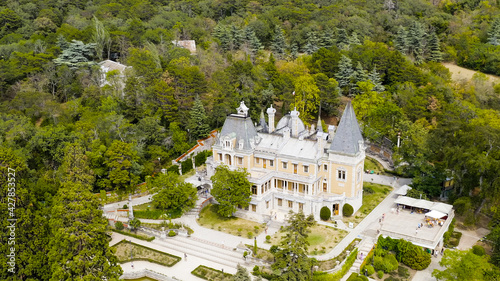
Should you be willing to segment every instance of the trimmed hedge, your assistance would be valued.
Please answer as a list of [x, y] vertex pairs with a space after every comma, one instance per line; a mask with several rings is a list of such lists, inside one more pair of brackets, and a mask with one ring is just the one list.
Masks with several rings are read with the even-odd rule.
[[327, 207], [325, 206], [320, 209], [320, 218], [324, 221], [326, 221], [330, 219], [331, 215], [331, 210]]
[[338, 281], [342, 279], [343, 276], [347, 273], [354, 263], [357, 257], [358, 249], [355, 249], [349, 256], [346, 260], [344, 264], [341, 269], [337, 272], [333, 274], [330, 280], [334, 281]]
[[354, 213], [354, 209], [353, 208], [350, 204], [346, 203], [347, 204], [344, 204], [342, 211], [344, 216], [346, 217], [350, 217]]
[[[231, 274], [223, 272], [219, 270], [202, 265], [200, 265], [190, 273], [200, 278], [207, 280], [214, 280], [229, 281], [233, 280]], [[209, 273], [216, 276], [207, 276], [208, 272]]]
[[191, 158], [189, 158], [182, 162], [181, 163], [181, 169], [183, 174], [184, 174], [192, 170], [193, 168], [193, 164]]
[[142, 235], [139, 235], [128, 232], [123, 230], [111, 229], [113, 231], [117, 233], [118, 233], [132, 237], [142, 240], [150, 242], [154, 240], [155, 238], [155, 236], [150, 237], [146, 237]]
[[174, 165], [170, 166], [168, 169], [167, 167], [167, 172], [172, 172], [178, 175], [179, 175], [179, 167], [177, 165]]
[[174, 261], [170, 263], [162, 262], [163, 261], [158, 261], [146, 258], [136, 258], [128, 259], [120, 261], [120, 263], [124, 263], [132, 261], [146, 261], [162, 265], [169, 267], [171, 267], [177, 263], [181, 260], [181, 257], [176, 256], [168, 253], [159, 251], [155, 249], [144, 246], [130, 241], [122, 240], [121, 241], [114, 245], [113, 247], [117, 247], [119, 245], [123, 243], [128, 243], [133, 245], [136, 247], [143, 248], [169, 257], [173, 259]]

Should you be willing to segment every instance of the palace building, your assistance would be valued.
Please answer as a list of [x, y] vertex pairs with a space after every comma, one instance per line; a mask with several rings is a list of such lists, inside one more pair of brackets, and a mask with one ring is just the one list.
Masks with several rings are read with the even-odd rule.
[[226, 119], [218, 138], [212, 147], [213, 156], [207, 160], [207, 176], [213, 175], [218, 165], [226, 165], [231, 169], [245, 168], [249, 172], [252, 191], [250, 206], [237, 212], [238, 216], [262, 222], [271, 219], [281, 221], [285, 219], [290, 210], [295, 212], [302, 211], [307, 215], [313, 214], [316, 220], [320, 220], [320, 209], [325, 206], [329, 208], [333, 218], [340, 218], [344, 204], [350, 204], [356, 212], [362, 205], [363, 187], [363, 171], [365, 155], [363, 138], [351, 103], [347, 104], [337, 128], [330, 125], [327, 132], [322, 131], [320, 119], [318, 125], [307, 128], [299, 117], [300, 113], [295, 109], [275, 123], [275, 110], [272, 106], [267, 109], [268, 120], [266, 124], [263, 112], [257, 127], [248, 115], [248, 109], [242, 101], [236, 114], [230, 114]]

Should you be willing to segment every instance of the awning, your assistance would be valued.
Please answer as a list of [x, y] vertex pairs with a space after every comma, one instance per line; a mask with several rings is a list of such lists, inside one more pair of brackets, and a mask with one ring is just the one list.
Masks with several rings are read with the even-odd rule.
[[453, 207], [452, 205], [439, 202], [437, 203], [435, 203], [430, 210], [433, 210], [438, 211], [442, 213], [449, 214], [451, 211]]
[[400, 187], [395, 193], [398, 195], [406, 195], [408, 190], [412, 189], [411, 187], [407, 185], [404, 185]]
[[417, 199], [417, 200], [413, 206], [418, 208], [423, 209], [430, 210], [431, 208], [435, 203], [430, 201], [425, 200], [421, 200]]
[[429, 212], [424, 215], [426, 216], [438, 219], [442, 218], [448, 215], [444, 213], [437, 211], [433, 210]]
[[399, 196], [395, 201], [395, 203], [408, 206], [412, 206], [413, 207], [415, 203], [418, 199], [416, 199], [409, 197], [403, 196]]

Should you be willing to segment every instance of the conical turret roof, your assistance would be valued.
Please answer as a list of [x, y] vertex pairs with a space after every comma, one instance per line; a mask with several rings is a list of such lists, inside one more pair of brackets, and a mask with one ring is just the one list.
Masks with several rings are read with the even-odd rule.
[[355, 115], [351, 102], [348, 103], [344, 111], [334, 137], [331, 144], [330, 148], [330, 152], [350, 155], [355, 155], [359, 153], [359, 141], [363, 142], [363, 139], [360, 128]]

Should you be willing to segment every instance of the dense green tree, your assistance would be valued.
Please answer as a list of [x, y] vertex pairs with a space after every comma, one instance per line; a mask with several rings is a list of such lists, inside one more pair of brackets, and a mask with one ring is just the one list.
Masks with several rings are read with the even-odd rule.
[[110, 52], [111, 38], [109, 33], [105, 28], [101, 21], [99, 21], [94, 15], [93, 20], [95, 29], [92, 38], [95, 45], [96, 54], [99, 60], [103, 60], [103, 53], [104, 53], [108, 54], [106, 56], [109, 60]]
[[289, 218], [287, 220], [288, 225], [283, 230], [285, 234], [281, 239], [278, 251], [274, 255], [276, 261], [272, 266], [273, 269], [279, 272], [277, 280], [312, 280], [312, 268], [314, 264], [311, 258], [307, 257], [307, 249], [309, 245], [307, 238], [310, 232], [309, 228], [316, 223], [312, 214], [307, 217], [301, 212], [297, 213], [290, 212]]
[[138, 181], [138, 177], [134, 173], [134, 168], [136, 167], [138, 158], [137, 152], [132, 149], [132, 145], [115, 139], [104, 154], [104, 163], [109, 170], [108, 177], [111, 187], [122, 192], [127, 192], [133, 190]]
[[177, 174], [168, 172], [168, 174], [160, 174], [157, 176], [148, 180], [148, 185], [158, 192], [153, 197], [153, 204], [156, 208], [171, 212], [184, 212], [193, 208], [197, 199], [197, 190], [192, 184], [181, 181]]
[[337, 29], [337, 35], [336, 42], [338, 49], [343, 50], [347, 49], [349, 45], [349, 39], [347, 33], [345, 29]]
[[81, 41], [73, 40], [69, 45], [67, 49], [64, 49], [62, 53], [58, 58], [54, 59], [54, 63], [58, 65], [66, 65], [73, 69], [78, 67], [87, 66], [95, 64], [92, 60], [95, 50], [95, 44], [93, 43], [85, 44]]
[[218, 212], [221, 216], [228, 217], [232, 215], [236, 210], [237, 206], [244, 208], [249, 206], [251, 191], [251, 184], [247, 178], [249, 174], [244, 170], [231, 171], [227, 166], [222, 165], [217, 167], [215, 173], [211, 178], [213, 185], [211, 192], [218, 204]]
[[423, 27], [418, 21], [413, 22], [408, 31], [408, 44], [409, 52], [413, 57], [416, 63], [419, 64], [423, 62], [423, 54], [425, 45], [424, 44], [425, 31]]
[[472, 280], [494, 280], [487, 277], [494, 270], [492, 265], [488, 261], [488, 256], [480, 256], [476, 255], [470, 250], [466, 251], [454, 250], [446, 250], [440, 262], [441, 267], [442, 266], [446, 268], [443, 270], [434, 269], [432, 275], [439, 280], [457, 280], [461, 281]]
[[294, 109], [291, 107], [297, 108], [301, 115], [302, 120], [307, 121], [314, 119], [317, 111], [318, 106], [320, 103], [320, 91], [315, 83], [314, 78], [310, 75], [302, 75], [296, 79], [294, 84], [295, 88], [295, 92], [294, 103], [290, 105], [292, 111]]
[[128, 221], [128, 224], [132, 231], [137, 232], [137, 231], [141, 225], [141, 221], [137, 218], [133, 218]]

